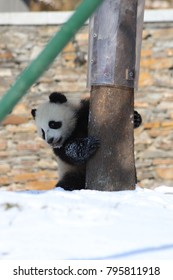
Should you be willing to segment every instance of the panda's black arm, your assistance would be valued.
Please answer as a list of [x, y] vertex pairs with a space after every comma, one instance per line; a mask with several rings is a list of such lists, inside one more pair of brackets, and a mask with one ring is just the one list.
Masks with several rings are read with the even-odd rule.
[[100, 143], [98, 139], [90, 136], [90, 137], [81, 138], [77, 138], [70, 141], [68, 141], [64, 144], [62, 148], [58, 149], [54, 149], [55, 154], [59, 156], [62, 160], [70, 164], [79, 165], [86, 163], [89, 158], [92, 157], [98, 148]]
[[140, 114], [136, 111], [134, 111], [134, 128], [138, 128], [140, 126], [142, 122], [142, 118]]
[[[94, 154], [97, 150], [100, 144], [100, 142], [97, 138], [90, 136], [91, 137], [77, 138], [73, 139], [71, 138], [68, 140], [66, 142], [60, 149], [54, 149], [54, 153], [58, 156], [64, 161], [70, 164], [79, 165], [86, 163]], [[134, 111], [134, 128], [135, 128], [139, 127], [142, 122], [142, 119], [140, 114], [136, 111]]]

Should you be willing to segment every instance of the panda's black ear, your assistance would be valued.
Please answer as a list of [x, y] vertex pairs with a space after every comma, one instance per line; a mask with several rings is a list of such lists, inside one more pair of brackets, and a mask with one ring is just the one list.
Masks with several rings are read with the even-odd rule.
[[35, 119], [37, 109], [36, 111], [36, 109], [32, 109], [31, 112], [32, 117]]
[[50, 94], [49, 99], [51, 103], [62, 103], [60, 104], [67, 102], [67, 98], [62, 93], [54, 92]]

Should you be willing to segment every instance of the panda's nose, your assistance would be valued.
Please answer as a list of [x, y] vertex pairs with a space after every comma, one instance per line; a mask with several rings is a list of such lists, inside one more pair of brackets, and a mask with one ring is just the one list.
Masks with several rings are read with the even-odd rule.
[[54, 140], [53, 136], [52, 138], [49, 138], [48, 140], [48, 144], [52, 144]]

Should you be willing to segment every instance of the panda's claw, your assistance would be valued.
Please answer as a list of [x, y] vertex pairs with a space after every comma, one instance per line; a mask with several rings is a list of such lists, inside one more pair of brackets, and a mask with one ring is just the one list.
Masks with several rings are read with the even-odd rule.
[[90, 136], [91, 137], [79, 138], [75, 139], [75, 140], [70, 142], [66, 144], [65, 149], [65, 153], [68, 158], [69, 161], [74, 164], [82, 164], [86, 162], [96, 151], [99, 147], [100, 146], [100, 142], [97, 138]]

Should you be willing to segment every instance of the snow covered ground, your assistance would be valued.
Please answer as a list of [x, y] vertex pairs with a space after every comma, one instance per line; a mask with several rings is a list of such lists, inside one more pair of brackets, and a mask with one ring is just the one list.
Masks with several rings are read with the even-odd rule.
[[126, 260], [135, 259], [139, 260], [143, 259], [148, 260], [173, 260], [173, 188], [163, 186], [154, 190], [142, 189], [138, 187], [135, 191], [112, 192], [102, 192], [87, 190], [68, 192], [59, 188], [49, 191], [8, 192], [4, 191], [0, 191], [0, 259], [3, 260], [31, 260], [35, 259], [40, 260], [77, 260], [101, 260], [122, 259]]

